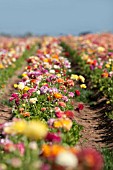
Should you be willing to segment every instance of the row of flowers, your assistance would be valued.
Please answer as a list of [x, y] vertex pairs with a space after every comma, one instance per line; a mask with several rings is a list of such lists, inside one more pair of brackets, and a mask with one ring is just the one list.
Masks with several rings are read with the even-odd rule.
[[[83, 36], [77, 37], [71, 36], [65, 37], [61, 37], [62, 41], [66, 42], [70, 47], [76, 51], [76, 55], [75, 59], [77, 63], [81, 66], [83, 73], [92, 83], [92, 88], [97, 88], [107, 99], [107, 104], [113, 103], [113, 95], [112, 97], [113, 90], [112, 85], [113, 87], [113, 34], [109, 33], [103, 33], [101, 34], [90, 34]], [[80, 59], [77, 59], [77, 55], [78, 57]]]
[[81, 148], [76, 145], [80, 137], [80, 131], [82, 127], [76, 123], [75, 119], [76, 113], [80, 114], [84, 107], [82, 103], [76, 103], [75, 101], [77, 97], [81, 95], [80, 90], [81, 88], [85, 90], [86, 87], [85, 82], [85, 78], [81, 75], [77, 75], [72, 73], [71, 67], [71, 63], [67, 59], [62, 56], [62, 47], [59, 45], [60, 41], [58, 38], [48, 37], [42, 38], [41, 47], [36, 53], [35, 56], [32, 56], [27, 59], [28, 64], [23, 72], [21, 81], [17, 84], [13, 84], [17, 92], [12, 94], [9, 101], [13, 102], [13, 107], [12, 111], [15, 118], [10, 122], [5, 123], [0, 125], [0, 128], [2, 132], [2, 137], [3, 137], [0, 141], [0, 159], [3, 161], [0, 165], [1, 170], [8, 169], [13, 169], [17, 168], [22, 169], [29, 169], [56, 170], [76, 170], [87, 170], [85, 169], [94, 170], [101, 170], [103, 166], [103, 161], [102, 157], [99, 152], [94, 149], [88, 148]]
[[24, 60], [29, 56], [35, 51], [35, 44], [38, 43], [39, 43], [39, 38], [34, 37], [28, 38], [12, 38], [0, 37], [0, 88], [4, 88], [7, 83], [8, 78], [13, 76], [15, 71], [20, 68], [23, 64]]
[[21, 56], [22, 56], [23, 52], [27, 49], [31, 49], [30, 48], [35, 42], [36, 44], [37, 38], [33, 37], [35, 38], [14, 38], [0, 37], [0, 69], [3, 69], [8, 67], [12, 65], [13, 65], [14, 62]]

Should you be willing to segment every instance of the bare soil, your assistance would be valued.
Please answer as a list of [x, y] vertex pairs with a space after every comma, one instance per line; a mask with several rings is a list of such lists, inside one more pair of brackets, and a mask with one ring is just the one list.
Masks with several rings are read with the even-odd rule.
[[8, 101], [11, 95], [15, 90], [13, 86], [15, 83], [19, 82], [19, 77], [17, 76], [20, 76], [23, 72], [25, 68], [26, 64], [25, 62], [22, 67], [20, 68], [22, 69], [17, 70], [14, 74], [14, 76], [7, 81], [7, 83], [4, 88], [0, 90], [0, 123], [3, 123], [11, 119], [12, 117], [12, 108], [7, 106], [7, 105], [2, 104], [3, 99], [4, 101], [6, 100]]
[[84, 108], [80, 113], [76, 112], [75, 115], [76, 113], [75, 119], [77, 123], [83, 126], [83, 130], [81, 132], [81, 136], [80, 140], [78, 144], [78, 146], [89, 147], [98, 148], [96, 149], [105, 148], [113, 148], [113, 122], [107, 115], [106, 117], [105, 111], [106, 107], [105, 102], [107, 100], [101, 100], [100, 102], [99, 100], [96, 107], [92, 108], [88, 105], [86, 105], [85, 103]]

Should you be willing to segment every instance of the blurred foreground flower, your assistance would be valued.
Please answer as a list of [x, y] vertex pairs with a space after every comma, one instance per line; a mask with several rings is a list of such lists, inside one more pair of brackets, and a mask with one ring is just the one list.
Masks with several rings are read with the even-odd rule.
[[56, 164], [66, 168], [70, 168], [68, 169], [74, 168], [75, 169], [76, 168], [78, 164], [78, 160], [77, 156], [72, 153], [73, 152], [67, 151], [62, 151], [64, 152], [60, 152], [56, 158]]
[[4, 132], [8, 134], [20, 134], [24, 135], [29, 138], [35, 140], [41, 139], [45, 137], [48, 131], [47, 125], [42, 122], [38, 120], [33, 120], [28, 122], [24, 120], [19, 120], [15, 122], [12, 122], [9, 126], [5, 127], [4, 128]]

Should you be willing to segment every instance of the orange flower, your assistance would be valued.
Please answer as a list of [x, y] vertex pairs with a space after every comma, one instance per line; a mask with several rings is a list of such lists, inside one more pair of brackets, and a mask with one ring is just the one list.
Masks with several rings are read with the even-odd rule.
[[61, 99], [62, 98], [62, 94], [58, 93], [54, 93], [54, 97], [58, 99]]
[[66, 149], [61, 146], [56, 144], [52, 145], [44, 144], [42, 147], [42, 151], [44, 156], [47, 157], [56, 157], [60, 152], [65, 151], [65, 150]]
[[31, 82], [32, 83], [36, 84], [34, 83], [36, 83], [36, 79], [32, 79]]
[[58, 83], [59, 83], [63, 84], [64, 82], [65, 81], [61, 78], [60, 78], [55, 81]]
[[52, 100], [52, 96], [47, 96], [48, 101], [51, 101]]
[[28, 112], [24, 112], [20, 114], [25, 117], [30, 117], [30, 113]]
[[41, 108], [41, 111], [46, 111], [46, 107], [42, 107], [44, 108]]
[[52, 58], [57, 59], [60, 57], [56, 54], [54, 54], [53, 56], [52, 54]]
[[71, 119], [67, 118], [61, 118], [56, 120], [55, 119], [53, 126], [56, 128], [64, 128], [66, 130], [70, 130], [72, 126], [72, 122]]
[[109, 74], [106, 72], [104, 72], [104, 74], [103, 72], [101, 76], [105, 78], [107, 78]]

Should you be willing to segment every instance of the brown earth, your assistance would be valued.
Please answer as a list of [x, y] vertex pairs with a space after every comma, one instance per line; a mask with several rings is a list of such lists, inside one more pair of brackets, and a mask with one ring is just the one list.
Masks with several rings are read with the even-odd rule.
[[3, 99], [5, 102], [5, 100], [8, 101], [11, 95], [15, 90], [13, 86], [15, 83], [19, 82], [19, 80], [18, 76], [22, 74], [25, 68], [26, 64], [25, 62], [24, 65], [20, 68], [22, 69], [20, 69], [15, 72], [13, 77], [8, 79], [6, 86], [1, 90], [0, 91], [0, 123], [6, 122], [7, 121], [12, 118], [12, 108], [7, 106], [7, 105], [2, 104]]
[[95, 107], [93, 108], [92, 108], [88, 105], [86, 105], [85, 103], [84, 108], [80, 113], [77, 112], [75, 113], [76, 115], [75, 119], [77, 123], [83, 126], [83, 130], [81, 132], [82, 137], [80, 139], [78, 146], [91, 147], [97, 148], [97, 149], [101, 148], [105, 148], [105, 147], [109, 148], [113, 148], [113, 121], [110, 119], [105, 115], [106, 105], [104, 105], [106, 101], [104, 98], [103, 100], [99, 101]]

